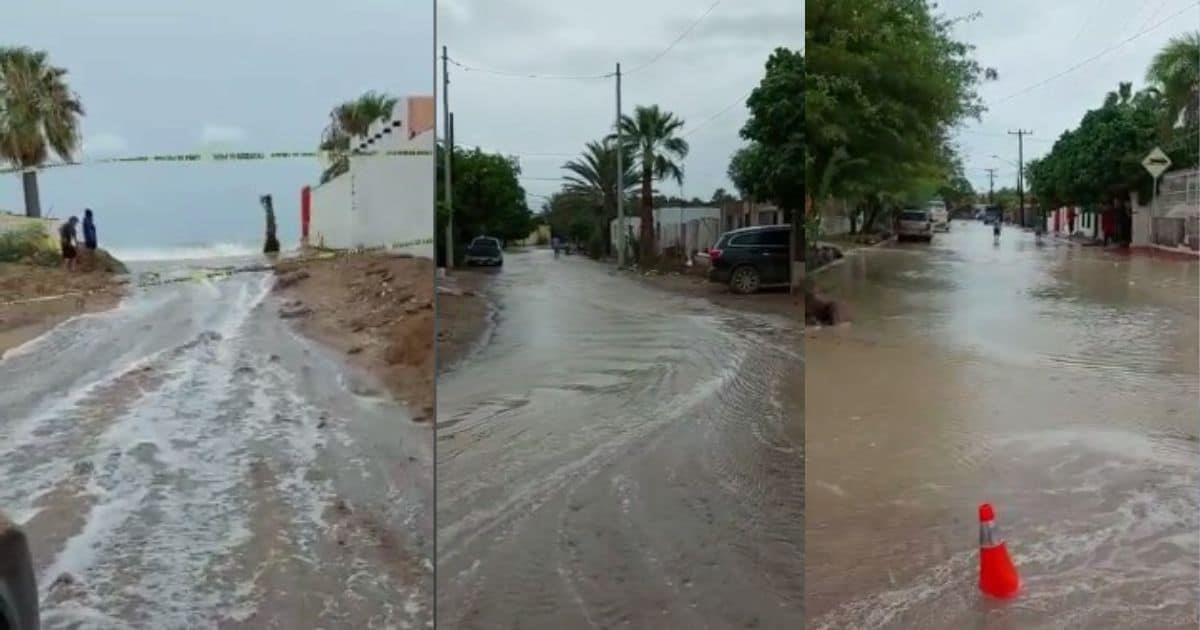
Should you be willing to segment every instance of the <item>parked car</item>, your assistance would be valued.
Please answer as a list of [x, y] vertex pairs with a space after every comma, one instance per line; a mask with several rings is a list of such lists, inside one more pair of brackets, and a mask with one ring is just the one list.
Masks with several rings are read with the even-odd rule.
[[930, 242], [933, 236], [933, 220], [930, 212], [926, 210], [914, 209], [909, 209], [901, 212], [897, 219], [897, 241], [903, 241], [912, 239]]
[[473, 239], [465, 250], [464, 264], [468, 266], [503, 266], [503, 260], [502, 247], [499, 239], [491, 237], [481, 236]]
[[37, 630], [39, 625], [38, 592], [31, 554], [27, 539], [23, 531], [0, 513], [0, 630]]
[[790, 246], [791, 228], [787, 225], [774, 225], [742, 228], [725, 233], [708, 253], [710, 261], [708, 276], [710, 281], [729, 285], [733, 292], [741, 294], [755, 293], [762, 288], [788, 286], [790, 281]]

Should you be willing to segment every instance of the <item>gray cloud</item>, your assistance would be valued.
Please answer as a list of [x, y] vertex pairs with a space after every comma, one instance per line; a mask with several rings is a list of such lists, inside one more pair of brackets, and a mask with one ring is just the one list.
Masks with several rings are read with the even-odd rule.
[[[1026, 129], [1035, 132], [1025, 140], [1024, 155], [1026, 160], [1045, 154], [1062, 132], [1075, 127], [1087, 110], [1101, 106], [1106, 94], [1123, 81], [1132, 81], [1136, 90], [1144, 86], [1144, 72], [1154, 54], [1173, 36], [1196, 28], [1200, 21], [1200, 11], [1193, 0], [1148, 0], [1144, 2], [1117, 0], [1042, 2], [1035, 0], [1016, 0], [1005, 3], [994, 3], [983, 9], [982, 18], [955, 27], [959, 38], [976, 46], [976, 56], [982, 65], [997, 67], [1000, 80], [981, 85], [980, 93], [989, 107], [978, 123], [968, 124], [959, 136], [968, 176], [978, 190], [988, 189], [987, 168], [998, 168], [996, 187], [1016, 185], [1017, 137], [1007, 135], [1008, 130]], [[1024, 94], [1014, 95], [1180, 12], [1185, 11], [1170, 21], [1106, 55]], [[967, 15], [979, 7], [972, 0], [946, 0], [941, 7], [948, 16]]]
[[[484, 0], [443, 0], [439, 7], [439, 44], [446, 43], [453, 58], [485, 68], [531, 73], [585, 75], [610, 73], [619, 60], [627, 73], [655, 57], [712, 4], [711, 0], [665, 3], [616, 0], [600, 3], [548, 3], [531, 0], [488, 2]], [[766, 57], [778, 46], [803, 46], [803, 4], [795, 0], [761, 0], [751, 3], [724, 1], [666, 56], [647, 68], [625, 76], [624, 107], [627, 114], [636, 105], [656, 104], [685, 118], [687, 133], [721, 110], [726, 112], [687, 137], [693, 148], [685, 164], [687, 176], [682, 194], [707, 198], [718, 187], [733, 188], [725, 173], [730, 155], [743, 144], [738, 135], [747, 113], [739, 101], [761, 78]], [[608, 133], [616, 112], [613, 80], [537, 80], [497, 76], [451, 68], [450, 104], [456, 119], [456, 137], [460, 143], [518, 154], [527, 177], [557, 178], [567, 157], [532, 153], [577, 154], [586, 142]], [[540, 207], [541, 197], [559, 188], [555, 181], [524, 180], [533, 207]], [[662, 192], [679, 195], [679, 187], [668, 183]]]
[[[47, 50], [52, 63], [68, 68], [70, 83], [88, 110], [82, 124], [87, 152], [132, 154], [193, 152], [214, 141], [249, 150], [276, 151], [313, 150], [332, 106], [371, 88], [403, 94], [433, 92], [433, 0], [352, 0], [336, 3], [314, 0], [163, 2], [156, 0], [110, 0], [88, 4], [65, 0], [41, 0], [5, 6], [3, 22], [7, 43]], [[107, 242], [138, 247], [151, 238], [155, 245], [257, 239], [261, 228], [257, 194], [275, 194], [282, 232], [296, 237], [300, 186], [315, 182], [321, 170], [315, 159], [284, 162], [248, 162], [235, 165], [100, 165], [53, 169], [43, 173], [43, 205], [60, 217], [87, 206], [97, 210]], [[18, 178], [0, 177], [0, 208], [19, 211], [23, 202]]]

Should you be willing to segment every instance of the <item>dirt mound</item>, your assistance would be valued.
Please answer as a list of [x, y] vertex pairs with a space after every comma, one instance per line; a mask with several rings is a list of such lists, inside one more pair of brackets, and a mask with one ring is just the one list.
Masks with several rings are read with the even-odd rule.
[[277, 283], [274, 290], [283, 298], [279, 315], [290, 320], [301, 332], [346, 355], [348, 362], [376, 377], [398, 398], [406, 402], [417, 420], [431, 419], [434, 390], [434, 312], [433, 305], [434, 265], [429, 259], [373, 253], [344, 255], [300, 261], [285, 261], [276, 266]]

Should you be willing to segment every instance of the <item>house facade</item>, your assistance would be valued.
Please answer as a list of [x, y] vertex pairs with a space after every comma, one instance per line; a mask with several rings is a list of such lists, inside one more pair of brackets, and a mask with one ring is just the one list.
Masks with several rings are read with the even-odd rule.
[[719, 212], [721, 231], [722, 233], [741, 228], [754, 226], [783, 224], [784, 220], [784, 213], [774, 205], [744, 201], [724, 203]]
[[435, 107], [432, 96], [411, 96], [400, 101], [396, 106], [391, 120], [373, 123], [366, 135], [352, 139], [349, 171], [319, 186], [307, 187], [301, 194], [302, 239], [310, 245], [333, 249], [388, 248], [424, 257], [433, 257], [435, 174], [434, 142]]

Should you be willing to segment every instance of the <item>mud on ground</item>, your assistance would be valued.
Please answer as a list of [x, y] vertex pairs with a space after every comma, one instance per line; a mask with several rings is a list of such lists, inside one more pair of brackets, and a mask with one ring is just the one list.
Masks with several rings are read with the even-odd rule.
[[370, 253], [280, 262], [275, 269], [278, 279], [274, 292], [284, 301], [279, 316], [290, 320], [300, 332], [345, 355], [348, 363], [374, 376], [396, 397], [406, 403], [416, 420], [424, 422], [432, 419], [434, 394], [434, 312], [433, 305], [434, 263], [428, 259], [377, 253]]
[[8, 351], [39, 336], [65, 320], [81, 314], [103, 311], [115, 306], [126, 293], [125, 277], [105, 272], [68, 272], [61, 268], [13, 263], [0, 263], [0, 357]]
[[702, 266], [696, 266], [687, 271], [656, 271], [642, 272], [636, 275], [643, 282], [658, 289], [691, 297], [700, 297], [721, 306], [737, 310], [776, 315], [799, 321], [803, 310], [803, 301], [801, 295], [791, 295], [786, 288], [767, 290], [751, 295], [740, 295], [732, 293], [727, 285], [710, 282], [705, 275]]
[[491, 282], [496, 272], [482, 269], [465, 269], [452, 272], [439, 280], [437, 304], [437, 368], [439, 373], [452, 369], [461, 362], [483, 343], [491, 327], [492, 309], [484, 291]]

